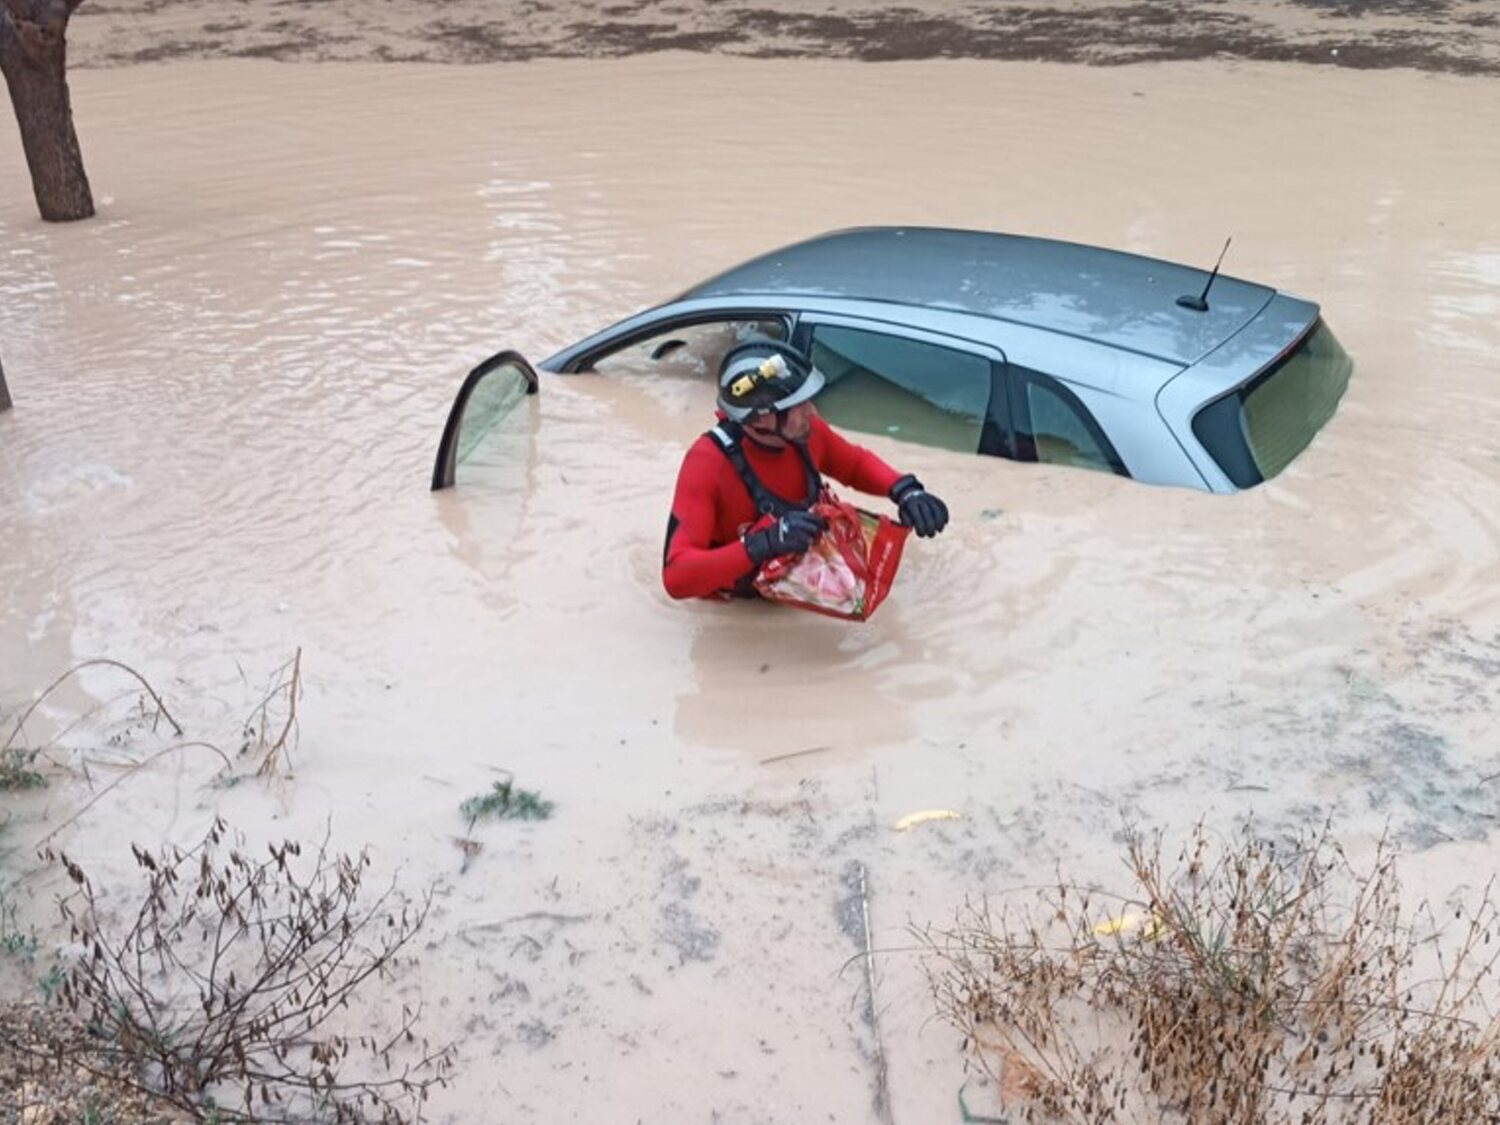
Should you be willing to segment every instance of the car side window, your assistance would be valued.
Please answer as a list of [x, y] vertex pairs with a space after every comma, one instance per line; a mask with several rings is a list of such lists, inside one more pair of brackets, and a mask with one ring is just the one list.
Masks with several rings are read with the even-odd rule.
[[1012, 368], [1023, 409], [1014, 411], [1017, 451], [1020, 459], [1075, 466], [1128, 476], [1122, 461], [1097, 422], [1078, 398], [1061, 383], [1037, 373]]
[[985, 355], [886, 333], [833, 325], [814, 325], [811, 335], [811, 358], [828, 382], [815, 401], [820, 414], [834, 426], [972, 453], [979, 450], [992, 388], [992, 362]]

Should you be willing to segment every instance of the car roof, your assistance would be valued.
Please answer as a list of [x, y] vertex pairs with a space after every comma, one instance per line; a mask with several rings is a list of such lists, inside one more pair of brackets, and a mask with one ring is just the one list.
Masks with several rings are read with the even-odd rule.
[[999, 233], [923, 227], [868, 227], [832, 232], [764, 254], [692, 287], [677, 300], [803, 297], [837, 298], [935, 309], [1012, 322], [1092, 340], [1176, 363], [1191, 364], [1217, 347], [1245, 325], [1276, 294], [1273, 289], [1221, 275], [1214, 281], [1206, 313], [1177, 306], [1176, 297], [1203, 291], [1208, 271], [1135, 254], [1050, 239]]

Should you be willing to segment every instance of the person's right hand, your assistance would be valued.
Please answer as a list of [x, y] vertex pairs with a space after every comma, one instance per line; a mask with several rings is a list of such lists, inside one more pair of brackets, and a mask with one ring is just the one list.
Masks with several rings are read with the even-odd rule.
[[792, 510], [767, 527], [745, 535], [744, 543], [752, 561], [758, 566], [774, 558], [786, 555], [800, 555], [807, 551], [826, 528], [827, 523], [807, 510]]

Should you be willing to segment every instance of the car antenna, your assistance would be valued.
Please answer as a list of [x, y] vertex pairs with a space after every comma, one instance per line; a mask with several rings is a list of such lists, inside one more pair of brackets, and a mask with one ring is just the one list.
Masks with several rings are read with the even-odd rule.
[[1217, 276], [1220, 267], [1232, 239], [1231, 236], [1226, 238], [1225, 244], [1201, 294], [1196, 296], [1191, 294], [1179, 296], [1176, 300], [1177, 305], [1194, 311], [1203, 312], [1208, 311], [1209, 307], [1206, 299], [1210, 288]]

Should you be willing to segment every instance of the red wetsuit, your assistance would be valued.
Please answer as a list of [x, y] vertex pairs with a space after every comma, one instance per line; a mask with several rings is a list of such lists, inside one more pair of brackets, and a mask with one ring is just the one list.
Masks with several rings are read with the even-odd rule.
[[[710, 597], [730, 591], [739, 580], [754, 572], [755, 566], [740, 538], [742, 528], [759, 518], [754, 502], [726, 454], [707, 433], [690, 446], [679, 473], [668, 532], [663, 571], [664, 585], [671, 598]], [[870, 451], [841, 438], [819, 417], [814, 416], [806, 447], [818, 471], [862, 492], [884, 496], [901, 475]], [[810, 505], [815, 498], [807, 496], [807, 474], [802, 458], [794, 448], [768, 449], [746, 437], [739, 443], [750, 466], [766, 488], [785, 500]]]

